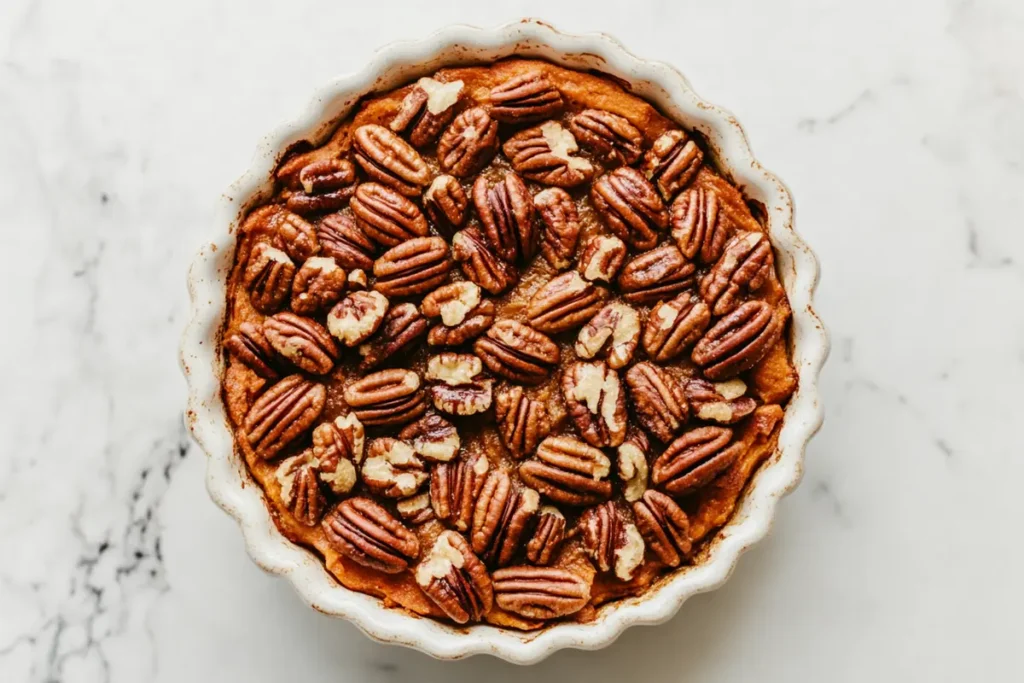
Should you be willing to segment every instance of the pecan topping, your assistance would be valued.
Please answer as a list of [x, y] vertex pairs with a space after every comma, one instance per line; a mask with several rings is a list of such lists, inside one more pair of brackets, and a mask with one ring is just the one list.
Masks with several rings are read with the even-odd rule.
[[357, 480], [356, 466], [362, 462], [364, 450], [365, 434], [363, 425], [352, 412], [319, 425], [313, 430], [313, 454], [317, 463], [317, 469], [321, 480], [335, 495], [342, 495], [351, 491]]
[[368, 278], [364, 270], [359, 269], [355, 269], [350, 271], [347, 278], [347, 286], [350, 291], [359, 291], [366, 290], [368, 285]]
[[352, 211], [359, 221], [359, 225], [364, 234], [377, 243], [387, 248], [393, 247], [413, 238], [427, 236], [429, 232], [427, 221], [420, 210], [412, 201], [384, 185], [373, 183], [364, 183], [358, 186], [350, 204]]
[[632, 303], [650, 304], [670, 298], [693, 287], [695, 279], [695, 266], [687, 260], [677, 248], [669, 243], [638, 256], [626, 264], [618, 279], [619, 286], [623, 293], [623, 298]]
[[354, 192], [357, 180], [354, 166], [350, 161], [342, 159], [325, 159], [310, 163], [302, 168], [298, 175], [298, 181], [303, 191], [294, 191], [287, 195], [286, 206], [290, 211], [304, 215], [339, 210], [345, 206]]
[[335, 551], [361, 565], [386, 573], [393, 574], [401, 572], [408, 568], [410, 561], [418, 557], [420, 552], [419, 542], [415, 534], [388, 513], [386, 509], [371, 499], [359, 497], [348, 499], [340, 503], [323, 519], [322, 526], [326, 539]]
[[623, 483], [623, 496], [627, 502], [638, 501], [647, 489], [649, 470], [647, 459], [647, 455], [649, 451], [649, 442], [646, 436], [640, 431], [636, 431], [629, 436], [623, 444], [618, 447], [617, 454], [617, 462], [619, 478]]
[[495, 410], [499, 433], [503, 442], [514, 458], [521, 459], [532, 453], [542, 439], [546, 438], [551, 431], [551, 424], [546, 407], [543, 402], [526, 397], [522, 387], [515, 385], [508, 385], [499, 390], [496, 397]]
[[315, 526], [320, 520], [326, 505], [325, 497], [319, 487], [315, 466], [311, 452], [307, 450], [295, 456], [285, 459], [278, 467], [275, 473], [276, 480], [280, 486], [280, 500], [289, 510], [297, 521], [306, 526]]
[[429, 357], [425, 377], [429, 381], [442, 382], [451, 386], [469, 385], [476, 381], [482, 370], [482, 364], [479, 358], [471, 354], [448, 352]]
[[479, 378], [482, 368], [482, 364], [479, 358], [471, 354], [464, 354], [447, 352], [429, 358], [425, 378], [430, 381], [441, 382], [431, 386], [430, 390], [435, 408], [443, 412], [454, 415], [471, 415], [486, 411], [491, 405], [493, 380]]
[[640, 158], [643, 142], [643, 134], [625, 118], [607, 111], [588, 109], [572, 117], [569, 124], [570, 129], [583, 146], [607, 163], [615, 165], [632, 164]]
[[534, 220], [535, 210], [532, 198], [522, 179], [513, 172], [505, 173], [503, 181], [492, 186], [484, 176], [478, 177], [473, 186], [472, 198], [486, 237], [499, 257], [510, 263], [520, 259], [527, 261], [532, 259], [537, 250], [538, 236]]
[[695, 346], [691, 358], [701, 369], [706, 378], [713, 380], [728, 379], [752, 367], [763, 358], [781, 334], [784, 320], [780, 314], [774, 313], [770, 305], [762, 301], [750, 301], [740, 306], [709, 329]]
[[360, 370], [372, 369], [388, 361], [401, 358], [416, 346], [427, 331], [428, 324], [414, 304], [402, 303], [389, 309], [384, 317], [378, 334], [367, 342], [359, 347], [359, 352], [362, 356]]
[[376, 280], [374, 288], [389, 297], [405, 297], [423, 294], [446, 282], [452, 264], [447, 243], [441, 237], [422, 237], [406, 241], [384, 253], [375, 263], [373, 270]]
[[348, 386], [344, 391], [344, 399], [363, 424], [370, 425], [384, 425], [405, 424], [422, 415], [426, 409], [426, 404], [422, 395], [420, 377], [414, 372], [402, 369], [392, 369], [381, 371], [368, 375]]
[[469, 458], [451, 462], [443, 462], [434, 467], [430, 476], [430, 494], [434, 512], [438, 519], [461, 531], [466, 531], [471, 521], [476, 499], [480, 491], [489, 468], [489, 461], [479, 453]]
[[499, 320], [492, 325], [484, 336], [476, 340], [474, 347], [476, 354], [492, 372], [511, 381], [524, 384], [539, 384], [545, 379], [560, 359], [559, 347], [547, 336], [515, 320]]
[[579, 327], [591, 319], [603, 306], [609, 295], [608, 290], [584, 280], [577, 271], [569, 271], [553, 278], [535, 292], [529, 303], [527, 310], [527, 318], [531, 326], [537, 330], [547, 333], [558, 333]]
[[346, 272], [338, 266], [332, 257], [312, 257], [305, 261], [294, 277], [291, 298], [291, 307], [294, 312], [303, 315], [313, 315], [334, 305], [346, 288]]
[[349, 347], [357, 346], [373, 335], [381, 325], [389, 306], [388, 299], [381, 293], [374, 291], [356, 291], [348, 295], [332, 309], [327, 318], [327, 326], [330, 333]]
[[410, 524], [417, 526], [424, 524], [435, 518], [431, 504], [429, 492], [425, 492], [414, 496], [400, 500], [396, 504], [396, 509], [399, 515], [402, 519]]
[[466, 313], [465, 320], [451, 328], [442, 322], [432, 328], [428, 335], [428, 344], [435, 346], [458, 346], [481, 335], [493, 324], [495, 317], [495, 307], [492, 300], [483, 300], [476, 306]]
[[318, 238], [324, 255], [334, 258], [337, 264], [346, 269], [368, 269], [372, 268], [376, 248], [374, 243], [358, 226], [353, 218], [347, 214], [337, 213], [325, 217], [318, 226]]
[[517, 566], [498, 570], [492, 575], [495, 600], [501, 609], [532, 619], [552, 619], [574, 614], [586, 606], [590, 598], [590, 585], [584, 579], [565, 569], [541, 567]]
[[449, 239], [453, 236], [456, 230], [464, 224], [468, 202], [468, 198], [460, 183], [452, 175], [439, 175], [433, 181], [423, 195], [423, 207], [431, 222], [440, 234]]
[[374, 123], [358, 127], [353, 134], [353, 153], [356, 161], [371, 180], [389, 187], [404, 195], [411, 197], [419, 196], [430, 181], [430, 172], [425, 162], [416, 150], [390, 130]]
[[670, 567], [678, 567], [691, 551], [691, 543], [689, 539], [689, 523], [687, 515], [671, 497], [657, 491], [651, 490], [643, 494], [642, 498], [633, 503], [633, 507], [636, 523], [647, 545], [663, 564]]
[[539, 494], [530, 488], [516, 488], [508, 474], [494, 469], [487, 476], [477, 499], [472, 521], [471, 541], [473, 550], [489, 565], [499, 567], [508, 565], [512, 560], [539, 505]]
[[440, 168], [447, 173], [462, 178], [472, 175], [483, 169], [492, 159], [498, 148], [498, 125], [482, 107], [475, 107], [466, 110], [458, 115], [442, 136], [437, 147], [437, 157]]
[[668, 211], [652, 185], [637, 170], [630, 167], [621, 167], [599, 178], [591, 187], [591, 199], [596, 210], [612, 232], [636, 249], [645, 250], [653, 248], [657, 243], [660, 231], [665, 229], [669, 218]]
[[412, 447], [402, 441], [388, 437], [382, 437], [371, 442], [367, 449], [367, 456], [361, 470], [363, 481], [370, 490], [385, 497], [396, 498], [407, 497], [415, 493], [428, 477], [424, 464], [417, 456]]
[[626, 245], [618, 238], [613, 236], [599, 235], [591, 238], [584, 246], [579, 263], [579, 271], [586, 280], [610, 282], [615, 278], [623, 264], [627, 253]]
[[421, 78], [404, 98], [398, 111], [388, 127], [395, 133], [409, 132], [409, 141], [416, 147], [423, 147], [432, 143], [452, 119], [463, 89], [463, 82], [458, 80], [448, 83], [443, 83], [431, 78]]
[[626, 366], [632, 361], [640, 336], [640, 317], [636, 310], [624, 303], [614, 302], [604, 306], [580, 331], [574, 349], [577, 356], [584, 359], [605, 358], [609, 367], [616, 370]]
[[429, 554], [416, 568], [415, 576], [417, 583], [428, 597], [451, 619], [459, 624], [480, 621], [483, 615], [490, 610], [493, 604], [493, 588], [486, 567], [472, 551], [463, 537], [453, 531], [445, 531], [440, 534]]
[[555, 121], [548, 121], [540, 125], [517, 133], [504, 143], [503, 150], [514, 170], [529, 179], [543, 184], [561, 187], [573, 187], [588, 181], [594, 176], [595, 167], [585, 159], [574, 155], [579, 149], [572, 134]]
[[270, 380], [274, 380], [278, 378], [277, 364], [275, 360], [275, 352], [263, 332], [262, 327], [249, 322], [240, 324], [238, 332], [227, 339], [224, 344], [228, 352], [262, 378]]
[[733, 237], [726, 245], [722, 255], [714, 266], [700, 282], [700, 294], [710, 307], [713, 315], [722, 316], [732, 312], [739, 306], [744, 293], [757, 290], [766, 282], [772, 271], [774, 261], [771, 246], [768, 240], [762, 233], [748, 232]]
[[692, 298], [689, 293], [684, 293], [669, 301], [657, 304], [651, 311], [645, 326], [642, 338], [644, 350], [656, 362], [665, 362], [677, 357], [687, 348], [698, 340], [707, 328], [710, 321], [710, 313], [705, 303]]
[[527, 560], [533, 564], [543, 566], [550, 565], [557, 550], [565, 538], [566, 522], [564, 515], [555, 506], [543, 506], [538, 510], [537, 521], [533, 534], [527, 544], [526, 552]]
[[602, 361], [589, 363], [577, 362], [572, 364], [563, 373], [561, 387], [568, 411], [582, 437], [593, 446], [604, 447], [621, 445], [625, 437], [627, 422], [625, 396], [621, 389], [619, 376]]
[[630, 580], [635, 569], [642, 563], [645, 549], [643, 538], [635, 525], [624, 519], [612, 500], [589, 509], [580, 516], [579, 525], [582, 531], [584, 547], [595, 561], [600, 572], [614, 571], [615, 576], [624, 581]]
[[575, 203], [566, 191], [560, 188], [553, 187], [544, 190], [534, 196], [534, 203], [545, 225], [540, 246], [540, 251], [551, 266], [557, 270], [564, 270], [570, 266], [575, 255], [581, 227]]
[[272, 220], [270, 226], [273, 236], [272, 240], [274, 246], [286, 252], [292, 260], [301, 262], [315, 255], [320, 249], [315, 228], [311, 224], [301, 217], [288, 211], [281, 211]]
[[564, 104], [560, 91], [552, 85], [545, 74], [539, 71], [535, 71], [519, 75], [491, 89], [490, 94], [490, 115], [501, 122], [520, 123], [538, 120], [552, 116], [561, 112]]
[[655, 183], [665, 200], [670, 201], [675, 194], [693, 180], [699, 169], [703, 159], [703, 152], [682, 130], [673, 130], [664, 134], [655, 141], [644, 157], [642, 168], [646, 177]]
[[556, 503], [575, 506], [589, 505], [608, 499], [613, 491], [608, 478], [611, 462], [602, 451], [570, 437], [548, 437], [539, 445], [534, 458], [526, 461], [519, 466], [519, 472], [523, 481], [542, 495]]
[[655, 460], [652, 470], [652, 482], [673, 496], [684, 495], [709, 483], [731, 465], [743, 450], [743, 442], [730, 443], [733, 433], [728, 427], [708, 426], [690, 430], [678, 438]]
[[686, 422], [690, 413], [682, 384], [666, 370], [646, 361], [635, 365], [626, 372], [626, 381], [637, 418], [643, 427], [662, 442], [669, 442]]
[[518, 280], [519, 274], [512, 265], [500, 259], [485, 243], [484, 238], [477, 228], [473, 227], [457, 232], [452, 239], [452, 252], [455, 261], [459, 262], [465, 277], [493, 295], [501, 294], [515, 284]]
[[454, 426], [439, 415], [430, 414], [407, 426], [398, 434], [399, 438], [411, 444], [414, 451], [422, 458], [431, 462], [448, 462], [454, 458], [460, 447], [460, 438]]
[[263, 330], [269, 343], [278, 353], [300, 369], [313, 374], [326, 374], [332, 370], [339, 354], [339, 350], [327, 330], [311, 319], [298, 316], [289, 312], [283, 312], [266, 319], [263, 324]]
[[732, 425], [752, 413], [757, 405], [755, 399], [745, 396], [747, 385], [740, 378], [718, 383], [713, 383], [700, 378], [693, 378], [686, 385], [685, 394], [693, 410], [694, 417], [700, 420]]
[[703, 264], [712, 264], [721, 257], [730, 229], [727, 220], [720, 210], [718, 197], [714, 191], [703, 188], [695, 188], [680, 194], [672, 204], [671, 209], [672, 236], [681, 252], [689, 259], [698, 258]]
[[440, 287], [426, 296], [421, 303], [421, 312], [428, 318], [441, 318], [441, 322], [446, 326], [454, 327], [462, 324], [481, 302], [481, 293], [480, 288], [477, 284], [467, 281], [460, 281]]
[[271, 387], [254, 402], [244, 420], [243, 427], [246, 439], [257, 455], [265, 459], [271, 459], [290, 443], [307, 431], [321, 414], [326, 401], [326, 390], [323, 385], [314, 383], [298, 375], [291, 375], [281, 380]]
[[243, 283], [248, 290], [251, 303], [256, 310], [265, 314], [271, 314], [278, 310], [289, 296], [296, 267], [286, 253], [262, 241], [253, 247], [243, 277]]

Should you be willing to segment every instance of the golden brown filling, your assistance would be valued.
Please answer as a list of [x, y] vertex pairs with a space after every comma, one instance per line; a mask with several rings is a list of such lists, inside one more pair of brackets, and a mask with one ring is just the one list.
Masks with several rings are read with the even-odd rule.
[[714, 168], [699, 140], [612, 80], [532, 60], [513, 59], [486, 66], [448, 69], [362, 103], [321, 147], [290, 150], [276, 170], [274, 198], [249, 212], [239, 232], [223, 336], [227, 362], [224, 396], [240, 450], [284, 535], [318, 553], [341, 584], [413, 612], [462, 624], [481, 621], [522, 629], [537, 629], [552, 620], [588, 621], [603, 602], [643, 593], [658, 577], [701, 562], [716, 530], [728, 521], [754, 471], [774, 452], [785, 404], [797, 384], [785, 341], [789, 311], [767, 235], [738, 190]]

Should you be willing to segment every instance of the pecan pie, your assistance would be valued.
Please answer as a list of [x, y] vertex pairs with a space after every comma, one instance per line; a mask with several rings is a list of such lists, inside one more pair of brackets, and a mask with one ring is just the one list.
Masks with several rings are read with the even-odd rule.
[[270, 200], [249, 210], [238, 234], [222, 339], [226, 361], [223, 394], [240, 452], [284, 535], [318, 555], [340, 585], [379, 597], [385, 605], [457, 624], [481, 622], [528, 631], [558, 621], [590, 622], [601, 605], [646, 592], [657, 579], [702, 563], [757, 470], [773, 453], [796, 377], [787, 343], [790, 311], [761, 212], [718, 169], [703, 140], [623, 88], [620, 82], [534, 60], [512, 59], [490, 65], [445, 69], [396, 90], [367, 98], [319, 145], [305, 144], [284, 152]]

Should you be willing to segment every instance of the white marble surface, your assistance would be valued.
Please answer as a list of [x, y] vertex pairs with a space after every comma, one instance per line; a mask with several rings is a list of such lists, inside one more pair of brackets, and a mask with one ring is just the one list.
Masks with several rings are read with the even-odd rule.
[[[6, 311], [0, 352], [0, 681], [510, 681], [619, 680], [684, 681], [1024, 681], [1021, 498], [1024, 461], [1018, 408], [1024, 377], [1024, 7], [1018, 0], [766, 2], [394, 2], [195, 0], [4, 0], [0, 5], [0, 278]], [[362, 63], [376, 46], [456, 21], [490, 25], [522, 15], [540, 15], [565, 30], [608, 30], [638, 53], [678, 64], [703, 95], [732, 109], [746, 125], [757, 155], [791, 185], [797, 199], [799, 228], [823, 261], [818, 308], [833, 334], [834, 352], [823, 378], [827, 423], [809, 450], [804, 483], [781, 507], [774, 535], [745, 556], [726, 588], [691, 600], [667, 626], [632, 630], [601, 653], [562, 652], [528, 672], [484, 657], [453, 664], [370, 642], [349, 626], [301, 606], [288, 585], [263, 574], [248, 560], [233, 523], [208, 500], [203, 485], [203, 457], [180, 426], [185, 390], [174, 359], [186, 312], [184, 270], [208, 228], [216, 196], [244, 167], [259, 136], [301, 108], [313, 87]]]

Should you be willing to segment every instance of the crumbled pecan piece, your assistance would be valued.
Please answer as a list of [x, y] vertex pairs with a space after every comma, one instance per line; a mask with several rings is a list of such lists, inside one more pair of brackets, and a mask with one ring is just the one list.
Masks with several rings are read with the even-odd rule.
[[291, 211], [304, 215], [339, 210], [347, 204], [355, 190], [357, 180], [354, 166], [350, 161], [342, 159], [323, 159], [306, 165], [300, 171], [297, 178], [301, 190], [295, 188], [287, 194], [286, 207]]
[[499, 258], [485, 242], [484, 237], [477, 228], [471, 227], [457, 232], [452, 239], [452, 253], [455, 261], [459, 263], [465, 277], [493, 295], [502, 294], [518, 281], [519, 275], [515, 267]]
[[506, 385], [498, 391], [495, 404], [495, 414], [501, 439], [515, 459], [521, 459], [532, 453], [540, 442], [551, 432], [551, 423], [546, 406], [542, 401], [527, 398], [522, 387], [515, 385]]
[[573, 187], [589, 181], [593, 176], [596, 169], [588, 160], [574, 155], [579, 149], [572, 134], [555, 121], [547, 121], [540, 125], [520, 132], [514, 135], [505, 142], [502, 148], [505, 155], [516, 172], [529, 179], [547, 185], [562, 187]]
[[334, 259], [341, 267], [348, 269], [368, 269], [372, 268], [376, 247], [374, 243], [359, 227], [353, 217], [343, 213], [336, 213], [323, 218], [318, 227], [318, 238], [323, 254]]
[[636, 257], [626, 264], [619, 276], [618, 281], [624, 299], [632, 303], [651, 304], [667, 299], [692, 288], [695, 281], [695, 268], [673, 244], [666, 244]]
[[642, 342], [645, 352], [656, 362], [665, 362], [675, 358], [700, 339], [710, 322], [710, 313], [704, 301], [696, 300], [688, 293], [684, 292], [672, 300], [657, 304], [651, 311], [643, 331]]
[[612, 488], [607, 478], [611, 468], [610, 460], [601, 450], [571, 437], [547, 437], [539, 446], [534, 457], [519, 465], [519, 475], [525, 483], [553, 502], [573, 506], [589, 505], [606, 500], [611, 496]]
[[641, 173], [630, 167], [621, 167], [599, 178], [591, 187], [591, 199], [595, 209], [609, 228], [622, 240], [639, 250], [649, 250], [657, 244], [660, 232], [668, 226], [669, 212], [654, 188]]
[[697, 188], [682, 192], [671, 205], [671, 234], [681, 252], [689, 259], [697, 259], [706, 264], [712, 264], [719, 259], [732, 229], [720, 208], [717, 194], [711, 189]]
[[298, 215], [289, 211], [281, 211], [271, 219], [270, 224], [273, 245], [282, 250], [294, 261], [301, 262], [317, 254], [320, 249], [316, 231], [313, 225]]
[[613, 571], [616, 577], [624, 581], [630, 580], [635, 570], [643, 561], [645, 548], [643, 538], [635, 525], [624, 518], [623, 514], [611, 500], [583, 512], [579, 521], [585, 548], [590, 556], [595, 560], [598, 570], [605, 573]]
[[685, 495], [709, 483], [731, 465], [743, 450], [744, 446], [740, 441], [730, 443], [732, 438], [732, 430], [725, 427], [707, 426], [690, 430], [678, 438], [655, 460], [652, 470], [652, 480], [655, 485], [674, 496]]
[[457, 431], [452, 424], [437, 414], [430, 414], [407, 426], [398, 434], [399, 438], [411, 444], [415, 452], [424, 459], [431, 462], [447, 462], [452, 460], [458, 452], [460, 445], [460, 439]]
[[643, 142], [643, 133], [623, 117], [604, 110], [588, 109], [573, 116], [569, 123], [570, 129], [583, 146], [607, 163], [617, 165], [631, 165], [640, 158]]
[[261, 326], [248, 322], [240, 324], [238, 332], [230, 337], [224, 342], [226, 350], [237, 359], [246, 365], [259, 376], [268, 380], [276, 380], [279, 376], [275, 352], [264, 334]]
[[385, 127], [375, 124], [367, 124], [356, 128], [353, 134], [353, 152], [355, 160], [372, 180], [392, 188], [403, 195], [411, 197], [419, 196], [430, 181], [430, 171], [425, 162], [416, 150], [397, 135]]
[[474, 107], [466, 110], [458, 115], [442, 136], [437, 147], [437, 157], [440, 168], [445, 172], [460, 178], [468, 177], [480, 171], [491, 161], [499, 146], [498, 131], [498, 124], [482, 107]]
[[553, 278], [535, 292], [528, 305], [526, 315], [531, 326], [541, 332], [552, 334], [562, 332], [579, 327], [589, 321], [603, 306], [609, 295], [608, 290], [585, 280], [575, 271], [569, 271]]
[[498, 570], [492, 575], [495, 600], [501, 609], [532, 619], [555, 619], [576, 613], [588, 604], [590, 597], [590, 584], [583, 578], [565, 569], [542, 567], [518, 566]]
[[314, 320], [296, 315], [290, 312], [281, 312], [266, 319], [263, 324], [263, 330], [268, 341], [279, 354], [300, 369], [313, 374], [326, 374], [332, 370], [339, 354], [339, 350], [327, 330]]
[[544, 380], [560, 359], [559, 347], [547, 336], [517, 321], [511, 320], [499, 320], [492, 325], [484, 336], [477, 339], [474, 345], [474, 351], [490, 371], [513, 382], [527, 384], [538, 384]]
[[246, 439], [257, 455], [268, 461], [288, 445], [307, 431], [319, 417], [326, 402], [326, 390], [323, 385], [309, 381], [300, 375], [291, 375], [274, 384], [256, 400], [248, 412], [243, 423], [243, 429]]
[[391, 498], [403, 498], [414, 494], [427, 479], [428, 475], [424, 465], [410, 445], [397, 439], [386, 437], [382, 437], [371, 442], [367, 449], [367, 456], [362, 465], [361, 472], [363, 482], [372, 491], [379, 495]]
[[686, 422], [690, 414], [683, 386], [680, 381], [666, 370], [648, 362], [642, 362], [635, 365], [628, 370], [625, 377], [636, 416], [642, 426], [662, 442], [669, 442]]
[[762, 301], [748, 301], [713, 325], [696, 344], [691, 355], [693, 362], [700, 366], [705, 377], [712, 380], [729, 379], [757, 364], [767, 353], [780, 336], [784, 325], [784, 319], [780, 313], [774, 312], [770, 305]]
[[639, 499], [647, 489], [649, 471], [647, 456], [650, 449], [648, 440], [643, 432], [635, 431], [629, 435], [625, 441], [617, 448], [617, 464], [619, 477], [623, 484], [623, 496], [627, 502], [633, 502]]
[[535, 225], [535, 210], [532, 198], [523, 181], [517, 174], [508, 171], [501, 182], [491, 185], [485, 176], [478, 177], [473, 186], [472, 198], [486, 237], [499, 257], [510, 263], [520, 260], [529, 262], [537, 251], [538, 235]]
[[398, 501], [395, 508], [402, 519], [410, 524], [417, 526], [424, 524], [435, 518], [431, 504], [429, 492], [425, 492]]
[[757, 405], [754, 399], [745, 395], [747, 390], [746, 382], [738, 378], [718, 383], [713, 383], [701, 378], [693, 378], [685, 385], [685, 393], [696, 419], [729, 425], [735, 423], [753, 413]]
[[616, 370], [624, 367], [631, 362], [640, 338], [640, 317], [636, 310], [624, 303], [613, 302], [604, 306], [580, 331], [574, 349], [578, 357], [585, 359], [600, 357], [606, 359], [609, 367]]
[[426, 403], [424, 399], [419, 376], [413, 371], [396, 368], [377, 372], [366, 376], [350, 385], [344, 391], [344, 399], [359, 419], [366, 425], [388, 425], [405, 424], [421, 416], [426, 410]]
[[594, 447], [614, 447], [620, 445], [625, 438], [627, 423], [625, 398], [618, 375], [602, 361], [588, 363], [575, 362], [563, 372], [561, 387], [568, 411], [582, 437]]
[[534, 565], [546, 566], [551, 564], [555, 554], [565, 537], [566, 529], [566, 521], [564, 516], [555, 506], [543, 506], [538, 510], [537, 521], [533, 534], [527, 544], [526, 553], [527, 560]]
[[670, 201], [675, 194], [693, 180], [702, 164], [703, 152], [682, 130], [672, 130], [659, 137], [645, 155], [642, 165], [644, 173], [656, 186], [666, 201]]
[[345, 271], [337, 265], [333, 257], [313, 257], [306, 260], [299, 269], [294, 277], [291, 296], [291, 307], [294, 312], [303, 315], [313, 315], [332, 306], [338, 301], [345, 290], [347, 281]]
[[365, 271], [361, 269], [355, 269], [350, 271], [347, 278], [347, 287], [349, 291], [359, 291], [366, 290], [368, 285], [368, 278]]
[[507, 473], [495, 469], [487, 475], [477, 499], [472, 521], [471, 536], [472, 548], [488, 565], [498, 567], [506, 566], [511, 562], [539, 506], [539, 494], [530, 488], [517, 488]]
[[376, 278], [374, 288], [389, 297], [408, 297], [422, 294], [432, 290], [446, 281], [452, 264], [447, 243], [441, 237], [421, 237], [406, 241], [394, 247], [379, 257], [375, 263], [373, 271]]
[[466, 459], [461, 459], [451, 462], [442, 462], [434, 467], [430, 476], [430, 494], [434, 512], [438, 519], [461, 531], [468, 531], [477, 498], [489, 467], [487, 458], [478, 453]]
[[712, 268], [701, 280], [699, 290], [702, 297], [709, 305], [714, 316], [722, 316], [732, 312], [740, 305], [743, 294], [757, 290], [767, 281], [772, 271], [774, 261], [771, 246], [767, 238], [760, 232], [748, 232], [734, 236], [725, 246], [722, 255]]
[[624, 262], [627, 252], [626, 246], [618, 237], [603, 235], [598, 235], [591, 238], [584, 246], [580, 257], [578, 270], [587, 281], [602, 281], [610, 283], [618, 273]]
[[280, 487], [280, 497], [283, 504], [297, 521], [306, 526], [315, 526], [320, 520], [326, 505], [325, 497], [319, 487], [314, 460], [311, 452], [307, 450], [281, 462], [275, 473], [275, 477]]
[[280, 308], [289, 296], [295, 271], [294, 263], [286, 253], [264, 242], [260, 242], [253, 247], [243, 275], [243, 283], [248, 291], [251, 303], [256, 310], [265, 314], [272, 314]]
[[663, 564], [670, 567], [678, 567], [691, 551], [691, 543], [689, 537], [689, 521], [687, 515], [671, 497], [654, 490], [648, 490], [633, 506], [636, 523], [647, 545]]
[[388, 298], [377, 291], [357, 291], [349, 294], [330, 311], [327, 320], [327, 326], [330, 333], [350, 348], [362, 343], [377, 331], [381, 325], [389, 306]]
[[533, 197], [534, 203], [545, 225], [540, 244], [540, 251], [551, 266], [557, 270], [564, 270], [570, 266], [575, 255], [581, 227], [577, 209], [575, 203], [567, 192], [560, 188], [552, 187], [542, 191]]
[[402, 303], [389, 309], [385, 315], [378, 333], [367, 342], [359, 346], [359, 352], [362, 357], [359, 368], [364, 371], [375, 368], [386, 362], [399, 360], [413, 349], [427, 332], [428, 324], [414, 304]]
[[408, 568], [410, 562], [420, 555], [420, 546], [416, 535], [390, 514], [382, 506], [370, 499], [361, 497], [344, 500], [324, 517], [321, 525], [327, 541], [336, 552], [359, 564], [385, 573], [396, 574]]
[[450, 239], [465, 221], [469, 200], [463, 188], [456, 178], [450, 175], [439, 175], [433, 181], [423, 195], [423, 207], [430, 221], [441, 235]]
[[359, 221], [359, 226], [363, 233], [377, 243], [386, 248], [394, 247], [410, 239], [427, 236], [429, 232], [427, 221], [418, 207], [412, 201], [384, 185], [373, 183], [364, 183], [359, 185], [350, 203], [352, 212]]
[[490, 115], [501, 122], [520, 123], [538, 120], [552, 116], [561, 112], [565, 104], [560, 91], [551, 83], [543, 72], [531, 71], [514, 77], [492, 88], [490, 92]]
[[493, 588], [486, 567], [472, 551], [463, 537], [453, 531], [445, 531], [440, 534], [427, 557], [416, 567], [415, 578], [422, 591], [453, 621], [459, 624], [480, 621], [493, 605]]
[[318, 473], [322, 482], [336, 495], [342, 495], [351, 491], [357, 480], [356, 468], [362, 461], [364, 452], [365, 434], [364, 427], [354, 413], [337, 416], [334, 420], [322, 423], [315, 428], [312, 435], [313, 445], [312, 453], [316, 460]]
[[463, 82], [458, 80], [446, 83], [428, 77], [419, 79], [404, 98], [397, 113], [388, 126], [395, 133], [409, 132], [409, 139], [413, 146], [422, 147], [431, 144], [454, 117], [455, 107], [459, 101], [463, 90]]

